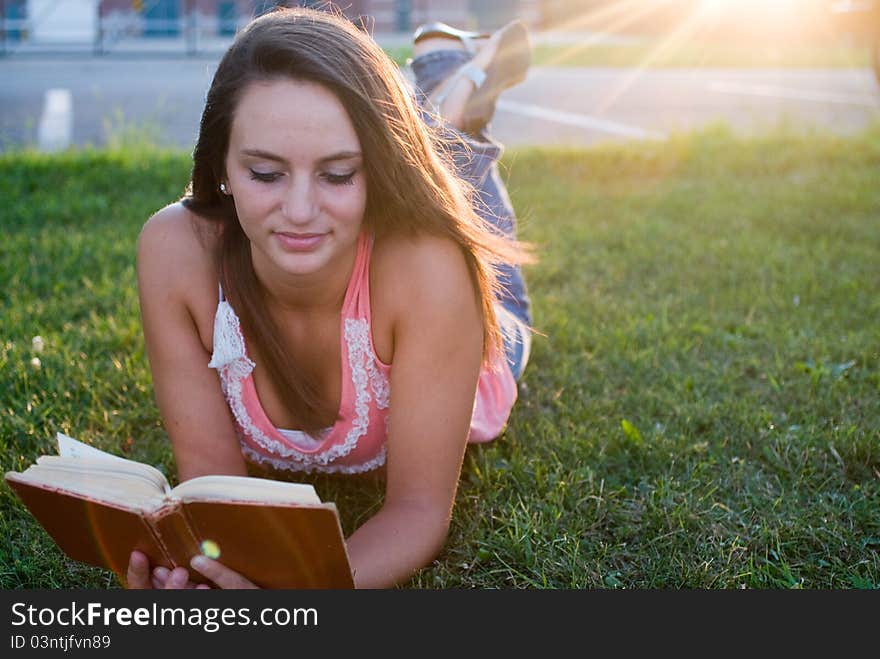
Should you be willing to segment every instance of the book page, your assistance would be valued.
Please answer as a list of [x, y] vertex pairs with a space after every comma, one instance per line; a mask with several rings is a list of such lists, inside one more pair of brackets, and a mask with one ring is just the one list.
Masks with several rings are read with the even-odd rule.
[[139, 474], [135, 476], [125, 472], [116, 470], [88, 469], [91, 465], [108, 463], [104, 461], [69, 459], [56, 456], [43, 456], [36, 464], [29, 467], [23, 472], [6, 472], [5, 480], [28, 484], [50, 491], [59, 490], [76, 494], [83, 498], [135, 510], [149, 511], [160, 507], [166, 503], [164, 492], [148, 479]]
[[254, 477], [214, 475], [194, 478], [177, 485], [171, 492], [173, 496], [184, 501], [218, 500], [223, 501], [249, 501], [271, 503], [283, 503], [320, 504], [321, 500], [311, 484], [295, 483]]
[[101, 459], [85, 458], [71, 458], [59, 456], [39, 456], [36, 461], [36, 466], [60, 471], [79, 472], [100, 477], [107, 475], [111, 477], [124, 477], [130, 479], [136, 479], [145, 483], [159, 496], [166, 494], [169, 490], [167, 481], [160, 472], [155, 473], [150, 469], [144, 469], [145, 465], [129, 461], [114, 462]]
[[164, 474], [153, 466], [124, 458], [111, 454], [79, 441], [58, 431], [56, 435], [59, 456], [67, 458], [97, 460], [107, 461], [127, 473], [142, 473], [165, 492], [170, 491], [170, 486]]
[[60, 432], [56, 432], [56, 438], [59, 456], [76, 458], [85, 457], [89, 457], [98, 459], [119, 460], [124, 460], [124, 459], [101, 450], [79, 441]]

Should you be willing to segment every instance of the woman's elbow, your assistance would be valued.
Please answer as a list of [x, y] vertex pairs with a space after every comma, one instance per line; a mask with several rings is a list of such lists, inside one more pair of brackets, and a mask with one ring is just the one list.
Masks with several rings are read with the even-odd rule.
[[439, 556], [445, 546], [448, 536], [451, 523], [451, 516], [448, 510], [438, 509], [422, 509], [419, 514], [421, 521], [419, 535], [422, 539], [421, 544], [422, 566], [426, 566]]

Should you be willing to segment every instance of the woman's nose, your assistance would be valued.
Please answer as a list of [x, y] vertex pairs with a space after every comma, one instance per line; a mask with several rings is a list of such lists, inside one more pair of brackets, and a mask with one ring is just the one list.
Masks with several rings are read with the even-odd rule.
[[309, 222], [314, 218], [317, 212], [316, 196], [314, 186], [308, 177], [292, 177], [291, 181], [285, 194], [282, 211], [286, 217], [296, 224], [303, 224]]

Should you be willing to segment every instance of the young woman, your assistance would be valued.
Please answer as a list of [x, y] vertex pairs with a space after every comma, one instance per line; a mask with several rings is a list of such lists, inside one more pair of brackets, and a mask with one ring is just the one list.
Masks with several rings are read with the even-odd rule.
[[[262, 15], [241, 32], [220, 63], [207, 96], [187, 195], [148, 219], [139, 241], [138, 267], [142, 320], [158, 406], [172, 444], [180, 480], [208, 474], [248, 474], [248, 463], [281, 471], [352, 473], [384, 468], [386, 490], [383, 507], [346, 540], [356, 587], [387, 587], [400, 583], [438, 555], [446, 537], [466, 443], [493, 439], [502, 431], [516, 397], [516, 382], [528, 358], [529, 302], [518, 265], [526, 259], [513, 234], [514, 216], [495, 165], [501, 149], [483, 134], [498, 92], [523, 78], [528, 64], [528, 40], [519, 23], [486, 38], [434, 24], [418, 33], [413, 67], [419, 92], [413, 95], [397, 68], [368, 36], [344, 19], [324, 12], [293, 8]], [[132, 552], [128, 586], [176, 588], [191, 585], [187, 569], [152, 569], [143, 553]], [[224, 588], [253, 585], [216, 561], [201, 557], [191, 566]]]

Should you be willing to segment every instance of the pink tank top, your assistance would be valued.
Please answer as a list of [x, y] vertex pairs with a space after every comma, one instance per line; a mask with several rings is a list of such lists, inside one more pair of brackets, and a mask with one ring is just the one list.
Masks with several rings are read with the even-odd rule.
[[[224, 395], [233, 414], [243, 455], [249, 461], [282, 470], [353, 473], [369, 471], [385, 464], [391, 366], [380, 361], [374, 349], [370, 324], [369, 262], [373, 241], [363, 232], [359, 239], [356, 261], [348, 284], [341, 314], [342, 392], [337, 422], [314, 437], [301, 432], [276, 428], [265, 413], [257, 394], [252, 374], [255, 364], [248, 356], [238, 317], [221, 292], [213, 329], [213, 353], [208, 366], [218, 370]], [[504, 357], [491, 368], [483, 367], [480, 374], [469, 436], [469, 442], [484, 442], [496, 438], [503, 430], [517, 396], [516, 382]]]

